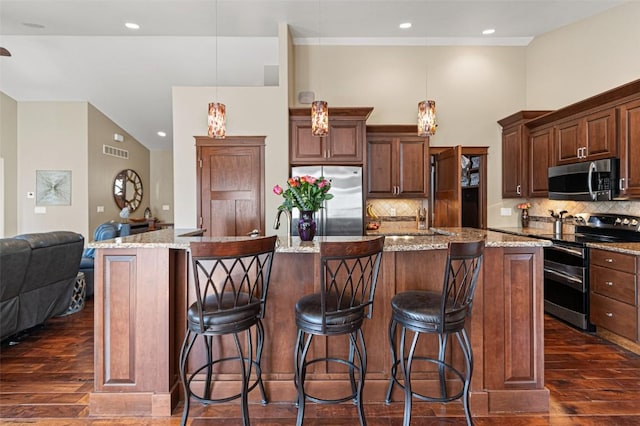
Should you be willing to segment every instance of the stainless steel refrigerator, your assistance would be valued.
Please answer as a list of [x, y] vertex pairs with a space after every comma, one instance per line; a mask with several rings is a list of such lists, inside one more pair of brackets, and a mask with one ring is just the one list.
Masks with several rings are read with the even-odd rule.
[[[292, 168], [291, 176], [303, 176], [308, 175], [316, 177], [322, 176], [331, 181], [331, 188], [330, 193], [334, 195], [333, 199], [326, 201], [323, 208], [316, 213], [317, 230], [316, 235], [325, 236], [340, 236], [363, 235], [363, 186], [362, 168], [354, 166], [300, 166]], [[299, 211], [294, 208], [292, 212], [292, 235], [298, 235], [297, 230]]]

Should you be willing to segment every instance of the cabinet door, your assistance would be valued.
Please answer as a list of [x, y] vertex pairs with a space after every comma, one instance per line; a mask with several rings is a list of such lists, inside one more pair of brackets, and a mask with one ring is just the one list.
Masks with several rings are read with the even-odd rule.
[[440, 227], [462, 227], [461, 190], [461, 155], [462, 150], [461, 146], [456, 146], [438, 154], [435, 159], [435, 185], [433, 209], [433, 226]]
[[572, 120], [556, 125], [556, 164], [558, 165], [578, 162], [583, 160], [582, 158], [585, 145], [585, 140], [583, 128], [583, 124], [584, 120], [576, 119], [577, 120]]
[[552, 165], [553, 139], [553, 126], [549, 128], [531, 131], [530, 135], [528, 148], [529, 152], [529, 160], [528, 193], [529, 197], [548, 197], [548, 167]]
[[429, 167], [428, 144], [424, 138], [416, 137], [405, 137], [397, 138], [398, 165], [397, 169], [399, 178], [397, 183], [398, 189], [397, 194], [403, 197], [410, 197], [427, 198], [429, 193], [428, 179], [429, 175]]
[[298, 163], [317, 164], [326, 161], [325, 155], [324, 138], [311, 135], [311, 121], [310, 120], [301, 120], [291, 121], [290, 130], [290, 163]]
[[626, 197], [640, 199], [640, 100], [636, 100], [622, 105], [619, 110], [620, 114], [619, 141], [620, 161], [621, 195]]
[[396, 144], [393, 136], [369, 136], [367, 144], [367, 154], [368, 196], [373, 197], [389, 197], [395, 195], [396, 177]]
[[362, 121], [337, 121], [335, 122], [330, 122], [330, 127], [328, 135], [325, 139], [326, 152], [325, 153], [327, 163], [339, 163], [343, 164], [352, 163], [362, 163], [363, 155], [363, 140], [364, 126]]
[[522, 134], [524, 126], [520, 125], [504, 129], [502, 137], [502, 158], [503, 162], [502, 179], [502, 194], [503, 198], [518, 198], [523, 197], [526, 192], [526, 188], [522, 176], [524, 175], [523, 170], [525, 166]]
[[586, 139], [586, 156], [589, 161], [604, 158], [615, 157], [617, 153], [616, 136], [616, 121], [615, 108], [609, 109], [588, 115], [585, 119]]
[[294, 165], [313, 165], [326, 164], [361, 165], [363, 161], [364, 139], [365, 126], [363, 120], [329, 119], [329, 134], [325, 137], [313, 136], [311, 132], [311, 119], [297, 117], [290, 121], [290, 163]]
[[367, 196], [374, 198], [396, 197], [400, 196], [406, 198], [429, 198], [429, 166], [428, 139], [415, 136], [386, 134], [368, 136], [367, 141], [367, 167], [368, 181]]

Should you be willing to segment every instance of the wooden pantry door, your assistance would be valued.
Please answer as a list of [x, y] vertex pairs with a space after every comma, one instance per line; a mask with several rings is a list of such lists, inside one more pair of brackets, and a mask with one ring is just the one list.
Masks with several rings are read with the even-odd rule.
[[253, 230], [258, 229], [261, 235], [265, 235], [264, 206], [264, 158], [265, 136], [250, 137], [232, 136], [219, 140], [203, 137], [196, 137], [198, 180], [197, 178], [199, 214], [198, 222], [200, 227], [206, 230], [204, 236], [246, 236]]

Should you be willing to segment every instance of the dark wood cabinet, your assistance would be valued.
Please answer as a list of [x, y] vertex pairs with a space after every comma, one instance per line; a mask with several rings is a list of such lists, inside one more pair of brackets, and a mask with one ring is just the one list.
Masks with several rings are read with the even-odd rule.
[[553, 157], [554, 137], [554, 130], [552, 126], [547, 127], [530, 131], [528, 150], [528, 174], [527, 191], [528, 197], [548, 197], [548, 168], [554, 165]]
[[290, 113], [290, 156], [289, 161], [292, 166], [299, 165], [339, 164], [346, 165], [362, 165], [364, 156], [366, 133], [366, 121], [373, 108], [329, 108], [329, 131], [327, 136], [321, 137], [313, 136], [311, 132], [311, 113], [309, 108], [291, 108]]
[[591, 291], [590, 296], [590, 321], [597, 326], [598, 333], [602, 334], [602, 329], [608, 330], [616, 335], [621, 336], [634, 342], [639, 342], [638, 329], [638, 309], [636, 297], [637, 291], [637, 277], [640, 260], [635, 256], [628, 254], [613, 252], [597, 249], [591, 249], [590, 276]]
[[[531, 196], [538, 196], [529, 194], [529, 161], [530, 157], [529, 152], [529, 128], [525, 125], [528, 121], [545, 114], [550, 111], [520, 111], [497, 122], [503, 127], [502, 136], [502, 198], [521, 198]], [[548, 164], [536, 164], [536, 171], [539, 176], [539, 170], [548, 168]], [[536, 179], [540, 179], [537, 175]]]
[[417, 136], [417, 127], [408, 125], [380, 125], [367, 127], [367, 197], [372, 198], [387, 198], [391, 197], [414, 198], [429, 198], [429, 139]]
[[556, 125], [556, 164], [567, 164], [584, 161], [589, 161], [617, 156], [616, 113], [615, 108], [608, 108], [603, 110], [590, 113], [581, 117], [561, 122]]
[[619, 147], [620, 169], [620, 193], [621, 197], [633, 198], [637, 199], [640, 198], [640, 99], [638, 99], [624, 104], [619, 107]]

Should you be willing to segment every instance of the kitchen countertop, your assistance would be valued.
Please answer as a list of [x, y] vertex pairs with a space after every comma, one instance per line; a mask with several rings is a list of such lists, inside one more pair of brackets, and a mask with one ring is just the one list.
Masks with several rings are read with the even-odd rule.
[[[486, 238], [486, 247], [530, 247], [551, 245], [550, 241], [538, 239], [517, 235], [471, 228], [432, 228], [419, 235], [402, 235], [386, 236], [384, 251], [409, 251], [445, 249], [449, 241], [457, 241], [474, 240]], [[247, 239], [252, 237], [209, 237], [195, 236], [200, 230], [170, 229], [164, 229], [109, 240], [95, 241], [88, 243], [89, 248], [161, 248], [188, 249], [191, 242], [196, 241], [223, 241]], [[319, 252], [319, 244], [323, 241], [357, 241], [374, 238], [375, 234], [370, 232], [365, 236], [339, 237], [317, 237], [311, 242], [303, 242], [297, 237], [293, 237], [291, 245], [287, 244], [286, 239], [280, 236], [276, 252], [289, 253], [314, 253]]]
[[[589, 242], [585, 244], [587, 247], [640, 256], [640, 242], [629, 242], [625, 243], [621, 242]], [[516, 235], [527, 236], [543, 236], [547, 237], [553, 234], [553, 232], [547, 229], [514, 227], [492, 227], [490, 230]], [[569, 241], [573, 241], [575, 233], [562, 233], [562, 239]]]

